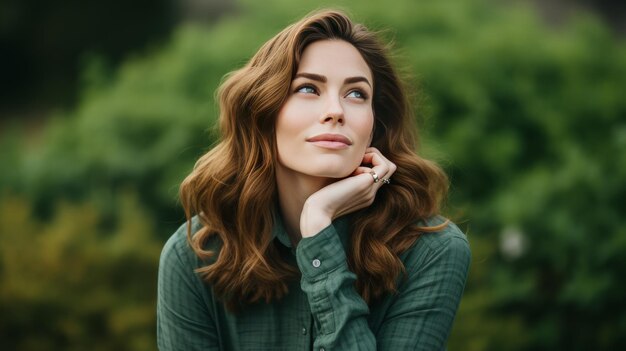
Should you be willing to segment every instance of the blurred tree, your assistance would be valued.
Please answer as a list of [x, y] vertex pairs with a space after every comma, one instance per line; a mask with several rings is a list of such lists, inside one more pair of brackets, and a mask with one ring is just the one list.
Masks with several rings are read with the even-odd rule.
[[44, 2], [29, 0], [1, 0], [0, 5], [0, 75], [4, 81], [0, 88], [0, 119], [12, 117], [13, 111], [19, 111], [72, 105], [77, 96], [78, 78], [85, 60], [94, 55], [104, 59], [111, 70], [124, 58], [165, 41], [177, 24], [190, 20], [202, 23], [211, 23], [224, 14], [234, 10], [234, 0], [206, 0], [201, 2], [192, 0], [176, 1], [171, 0], [109, 1], [81, 1], [77, 0]]
[[87, 2], [79, 1], [47, 2], [3, 0], [1, 6], [3, 19], [0, 34], [0, 52], [2, 72], [4, 83], [0, 91], [1, 105], [13, 104], [19, 99], [23, 102], [33, 102], [34, 97], [43, 98], [49, 102], [58, 101], [66, 101], [71, 97], [80, 58], [86, 52], [98, 52], [117, 61], [124, 53], [136, 50], [138, 44], [142, 46], [148, 41], [164, 37], [174, 23], [172, 5], [170, 0], [123, 2]]
[[407, 30], [413, 34], [407, 46], [413, 49], [409, 55], [428, 95], [427, 108], [432, 112], [430, 137], [435, 141], [429, 148], [453, 160], [449, 166], [453, 184], [451, 204], [464, 214], [474, 250], [472, 276], [452, 341], [461, 350], [468, 340], [481, 350], [541, 350], [556, 349], [579, 350], [612, 350], [626, 348], [626, 315], [613, 312], [625, 310], [620, 294], [626, 287], [619, 276], [626, 259], [624, 255], [626, 206], [621, 200], [625, 194], [623, 163], [626, 102], [620, 95], [626, 80], [626, 51], [624, 45], [594, 19], [580, 14], [557, 31], [549, 30], [528, 10], [474, 6], [470, 9], [450, 7], [445, 17], [437, 21], [432, 17], [414, 19], [415, 26], [429, 30]]

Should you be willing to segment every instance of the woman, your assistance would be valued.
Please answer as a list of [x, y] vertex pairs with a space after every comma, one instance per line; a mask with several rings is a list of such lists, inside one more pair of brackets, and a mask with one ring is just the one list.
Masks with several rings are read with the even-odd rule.
[[467, 240], [455, 225], [437, 215], [447, 190], [447, 177], [435, 164], [416, 156], [411, 112], [403, 86], [374, 34], [339, 12], [323, 11], [308, 16], [271, 38], [243, 68], [231, 74], [219, 89], [221, 142], [199, 160], [181, 186], [181, 198], [188, 220], [168, 241], [161, 256], [158, 289], [158, 342], [160, 350], [443, 350], [466, 282], [470, 256]]

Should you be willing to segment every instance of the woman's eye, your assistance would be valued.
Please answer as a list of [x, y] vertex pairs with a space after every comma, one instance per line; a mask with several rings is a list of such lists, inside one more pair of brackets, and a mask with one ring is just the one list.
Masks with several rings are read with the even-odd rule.
[[306, 85], [307, 86], [302, 86], [297, 89], [296, 92], [307, 94], [317, 94], [317, 90], [314, 87]]
[[347, 96], [348, 97], [356, 98], [365, 100], [367, 98], [365, 94], [362, 92], [358, 90], [354, 90], [350, 92], [349, 92]]

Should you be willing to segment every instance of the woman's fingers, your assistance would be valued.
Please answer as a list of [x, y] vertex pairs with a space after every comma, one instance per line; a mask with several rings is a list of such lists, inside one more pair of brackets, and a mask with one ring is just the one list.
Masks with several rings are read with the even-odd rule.
[[369, 151], [366, 150], [363, 160], [363, 163], [367, 164], [371, 164], [374, 166], [382, 164], [386, 162], [387, 161], [379, 152]]
[[379, 187], [385, 183], [381, 182], [384, 179], [389, 179], [397, 168], [395, 164], [390, 161], [382, 155], [379, 150], [373, 147], [371, 147], [366, 149], [366, 152], [363, 159], [363, 163], [370, 164], [373, 166], [371, 168], [365, 167], [358, 167], [363, 169], [358, 171], [363, 173], [368, 171], [368, 173], [373, 172], [377, 175], [374, 176], [372, 173], [372, 180], [376, 183], [380, 182]]
[[360, 174], [367, 173], [371, 172], [372, 168], [363, 166], [359, 166], [353, 173], [352, 176], [358, 175]]
[[363, 157], [363, 164], [355, 169], [351, 176], [331, 184], [320, 190], [311, 196], [307, 201], [310, 207], [322, 211], [333, 218], [358, 210], [371, 205], [374, 201], [377, 193], [381, 186], [385, 184], [384, 180], [388, 179], [395, 171], [396, 166], [386, 158], [375, 148], [368, 148]]

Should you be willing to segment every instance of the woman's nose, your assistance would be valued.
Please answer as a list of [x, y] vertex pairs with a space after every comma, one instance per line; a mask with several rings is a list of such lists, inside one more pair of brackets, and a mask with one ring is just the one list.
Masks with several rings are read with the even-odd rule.
[[321, 117], [320, 123], [331, 123], [336, 124], [334, 123], [344, 124], [344, 112], [343, 107], [341, 104], [340, 98], [336, 97], [329, 97], [327, 107]]

